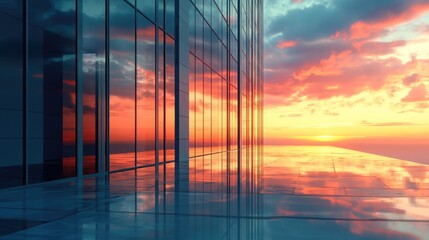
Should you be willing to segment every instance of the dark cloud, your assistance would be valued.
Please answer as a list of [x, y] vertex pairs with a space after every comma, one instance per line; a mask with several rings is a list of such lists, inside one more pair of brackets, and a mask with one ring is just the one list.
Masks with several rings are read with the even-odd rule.
[[[341, 40], [331, 40], [321, 43], [303, 42], [296, 46], [285, 51], [281, 51], [276, 47], [272, 47], [268, 46], [266, 56], [267, 60], [265, 66], [269, 68], [285, 67], [290, 67], [294, 69], [304, 63], [309, 64], [317, 63], [321, 59], [328, 57], [334, 52], [340, 52], [352, 48], [351, 43]], [[271, 59], [276, 61], [268, 61]]]
[[324, 5], [320, 4], [302, 9], [294, 9], [272, 20], [270, 24], [266, 27], [266, 31], [269, 35], [282, 33], [284, 38], [290, 40], [300, 40], [308, 41], [327, 37], [337, 34], [335, 32], [347, 30], [354, 23], [361, 20], [370, 21], [376, 21], [387, 16], [399, 14], [415, 3], [424, 2], [423, 0], [412, 0], [408, 1], [398, 0], [336, 0], [330, 5]]

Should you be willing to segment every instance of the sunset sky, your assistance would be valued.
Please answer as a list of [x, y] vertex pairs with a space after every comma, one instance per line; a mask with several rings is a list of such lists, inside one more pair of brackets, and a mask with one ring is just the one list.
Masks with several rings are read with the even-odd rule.
[[293, 144], [339, 142], [355, 144], [363, 143], [374, 144], [397, 144], [420, 145], [429, 143], [429, 1], [425, 0], [270, 0], [265, 3], [265, 136], [267, 143], [289, 143]]

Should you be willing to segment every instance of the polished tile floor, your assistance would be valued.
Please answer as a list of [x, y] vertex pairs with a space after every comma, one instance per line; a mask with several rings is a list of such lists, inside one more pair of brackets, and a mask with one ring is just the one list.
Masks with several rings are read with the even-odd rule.
[[[86, 178], [80, 182], [71, 180], [0, 191], [0, 237], [7, 239], [230, 239], [429, 239], [429, 166], [396, 159], [333, 147], [282, 147], [266, 146], [265, 150], [263, 184], [259, 192], [237, 194], [227, 188], [214, 188], [216, 181], [190, 181], [188, 191], [175, 193], [172, 181], [163, 182], [163, 191], [154, 191], [155, 187], [149, 180], [154, 169], [149, 168], [113, 174], [109, 177]], [[197, 185], [207, 186], [201, 189]]]

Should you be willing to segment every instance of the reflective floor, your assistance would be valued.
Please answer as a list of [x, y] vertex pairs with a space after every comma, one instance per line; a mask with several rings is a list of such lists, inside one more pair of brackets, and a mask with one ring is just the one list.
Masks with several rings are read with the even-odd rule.
[[151, 180], [153, 168], [113, 174], [109, 177], [87, 178], [81, 182], [66, 181], [0, 191], [0, 237], [7, 239], [179, 239], [429, 239], [429, 166], [396, 159], [333, 147], [267, 147], [265, 149], [263, 186], [259, 192], [238, 194], [214, 178], [205, 181], [196, 178], [188, 183], [188, 190], [184, 192], [175, 192], [173, 177], [166, 176], [165, 182], [157, 182], [160, 191], [154, 191], [156, 187]]

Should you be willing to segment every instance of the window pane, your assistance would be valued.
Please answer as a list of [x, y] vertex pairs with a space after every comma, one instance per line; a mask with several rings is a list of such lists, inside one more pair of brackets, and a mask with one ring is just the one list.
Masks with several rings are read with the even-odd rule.
[[164, 16], [165, 5], [164, 0], [158, 0], [158, 13], [157, 20], [158, 26], [164, 29], [165, 15]]
[[153, 21], [155, 21], [155, 0], [137, 0], [137, 8], [141, 10], [145, 16], [152, 20]]
[[175, 0], [165, 0], [165, 31], [172, 36], [175, 37]]
[[155, 26], [143, 16], [138, 15], [137, 21], [138, 25], [137, 46], [137, 81], [138, 86], [137, 91], [137, 158], [138, 165], [146, 165], [155, 163], [155, 46]]
[[190, 148], [189, 150], [189, 154], [190, 158], [195, 156], [196, 144], [196, 140], [195, 136], [196, 132], [196, 93], [195, 86], [196, 88], [195, 79], [195, 62], [196, 60], [193, 54], [189, 54], [189, 117], [189, 144]]
[[204, 139], [203, 137], [204, 131], [204, 127], [203, 123], [204, 119], [204, 111], [203, 113], [204, 105], [204, 100], [203, 96], [204, 92], [203, 76], [204, 70], [204, 66], [202, 62], [198, 60], [196, 62], [195, 86], [195, 96], [196, 94], [195, 101], [195, 122], [196, 120], [195, 126], [195, 130], [196, 134], [195, 138], [196, 142], [196, 155], [202, 155], [203, 153], [203, 143]]
[[83, 13], [82, 25], [83, 41], [82, 45], [83, 49], [83, 67], [82, 71], [83, 83], [83, 90], [84, 94], [83, 99], [83, 142], [84, 146], [83, 153], [84, 154], [83, 161], [84, 174], [91, 174], [97, 172], [97, 132], [98, 121], [97, 114], [100, 104], [97, 96], [101, 96], [100, 92], [102, 88], [101, 85], [104, 81], [105, 77], [105, 7], [103, 3], [96, 0], [88, 0], [82, 2], [82, 9]]
[[21, 1], [0, 1], [0, 32], [5, 34], [0, 35], [0, 74], [1, 78], [0, 83], [0, 148], [1, 155], [0, 160], [0, 188], [21, 185], [23, 182], [23, 133], [22, 129], [23, 125], [23, 116], [22, 99], [24, 90], [23, 87], [23, 58], [22, 15], [22, 5]]
[[[28, 83], [28, 128], [29, 140], [28, 145], [29, 179], [30, 183], [62, 178], [76, 175], [76, 146], [75, 142], [76, 132], [76, 108], [75, 51], [75, 25], [76, 17], [74, 0], [28, 1], [29, 30]], [[61, 15], [61, 20], [57, 19]]]
[[164, 162], [165, 160], [165, 103], [164, 99], [165, 97], [165, 74], [164, 69], [165, 71], [164, 64], [164, 35], [165, 35], [163, 31], [159, 29], [158, 34], [158, 118], [159, 116], [158, 123], [158, 133], [159, 155], [159, 162]]
[[212, 145], [211, 138], [211, 126], [212, 116], [211, 112], [212, 108], [211, 103], [211, 72], [210, 68], [205, 65], [204, 64], [203, 96], [203, 105], [202, 103], [204, 118], [203, 122], [204, 140], [204, 154], [210, 154], [211, 152], [211, 143]]
[[134, 26], [135, 20], [135, 10], [122, 0], [112, 0], [110, 3], [110, 61], [110, 114], [110, 170], [112, 171], [120, 169], [134, 167], [135, 165], [135, 30]]
[[167, 35], [165, 45], [166, 43], [165, 52], [165, 70], [166, 74], [165, 81], [165, 108], [166, 120], [165, 124], [166, 132], [166, 141], [165, 145], [166, 151], [166, 161], [174, 160], [175, 134], [175, 45], [173, 39]]

